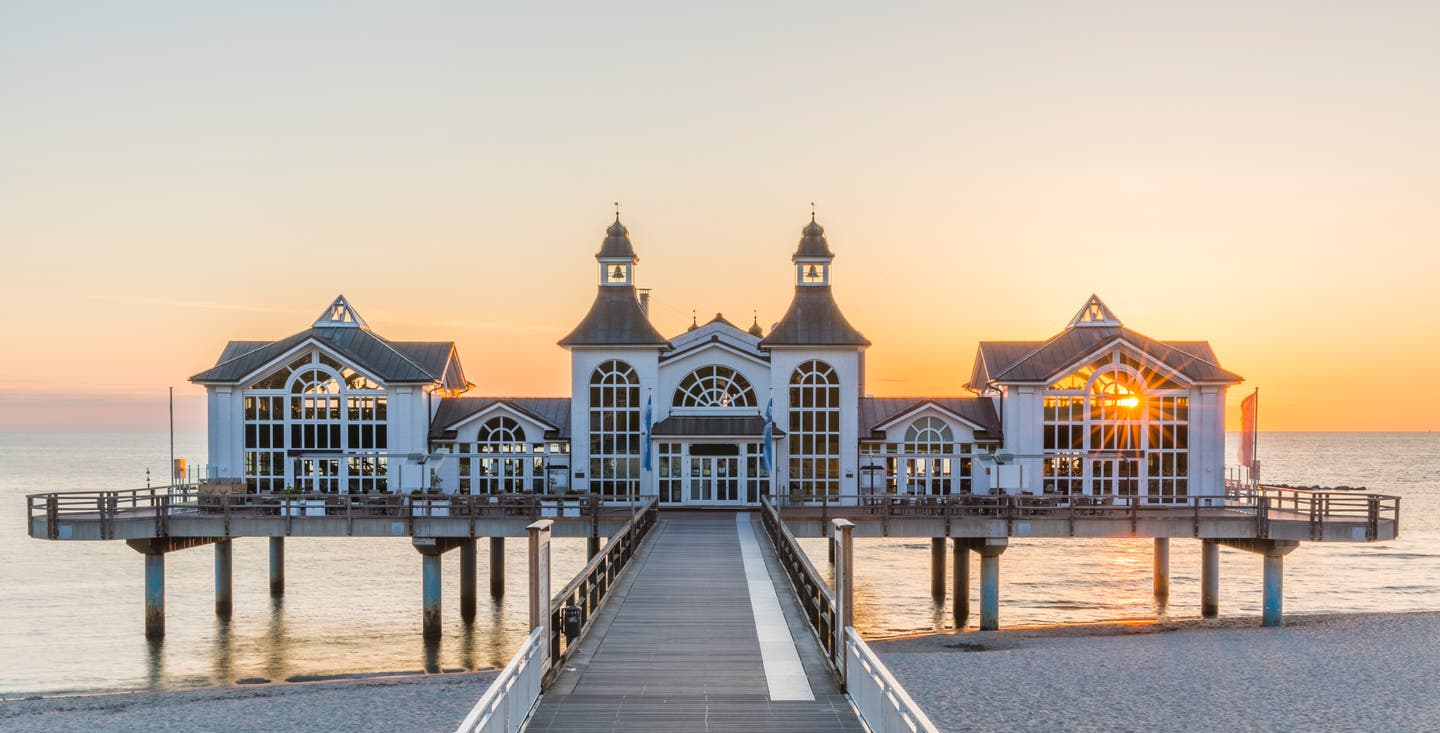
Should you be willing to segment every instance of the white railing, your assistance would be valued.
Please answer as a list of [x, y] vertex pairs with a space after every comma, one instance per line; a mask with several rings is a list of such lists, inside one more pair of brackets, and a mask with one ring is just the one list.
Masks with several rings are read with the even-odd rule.
[[517, 733], [539, 699], [542, 687], [546, 642], [543, 628], [535, 628], [513, 657], [459, 726], [456, 733]]
[[865, 725], [874, 733], [939, 733], [939, 729], [928, 718], [859, 635], [853, 627], [846, 627], [845, 656], [847, 693], [859, 712]]

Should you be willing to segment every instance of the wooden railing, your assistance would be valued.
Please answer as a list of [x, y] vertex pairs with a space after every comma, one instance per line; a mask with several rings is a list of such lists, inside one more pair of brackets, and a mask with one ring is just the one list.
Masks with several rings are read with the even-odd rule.
[[836, 610], [833, 591], [816, 570], [782, 519], [774, 504], [768, 497], [762, 500], [762, 520], [782, 566], [800, 602], [807, 622], [826, 652], [826, 658], [833, 668], [838, 657], [835, 643]]
[[576, 577], [554, 596], [549, 605], [551, 636], [549, 640], [552, 663], [551, 671], [558, 670], [578, 645], [564, 640], [563, 627], [565, 607], [573, 605], [578, 607], [582, 625], [576, 642], [589, 631], [593, 619], [611, 592], [613, 584], [634, 557], [641, 543], [654, 527], [658, 517], [658, 498], [650, 497], [618, 532], [610, 537], [602, 551], [592, 558]]
[[1190, 518], [1198, 534], [1201, 518], [1231, 514], [1253, 516], [1259, 538], [1267, 538], [1270, 520], [1309, 521], [1313, 539], [1321, 539], [1325, 522], [1366, 522], [1368, 540], [1377, 539], [1380, 522], [1394, 522], [1397, 537], [1400, 497], [1389, 495], [1263, 487], [1257, 491], [1231, 487], [1224, 496], [1193, 496], [1156, 500], [1146, 496], [1099, 496], [1050, 494], [994, 495], [957, 494], [936, 496], [916, 495], [848, 495], [840, 496], [801, 494], [778, 495], [771, 498], [777, 510], [790, 518], [817, 518], [824, 523], [831, 518], [910, 517], [979, 518], [1013, 521], [1040, 518], [1069, 520], [1072, 531], [1076, 520], [1128, 520], [1133, 532], [1140, 520], [1153, 517]]
[[368, 493], [250, 493], [228, 494], [207, 493], [203, 484], [113, 491], [73, 491], [32, 494], [26, 497], [30, 531], [34, 532], [36, 518], [46, 518], [44, 539], [57, 539], [60, 520], [99, 522], [101, 539], [110, 539], [117, 520], [154, 519], [156, 537], [168, 535], [168, 518], [183, 515], [218, 516], [224, 518], [259, 517], [355, 519], [384, 518], [405, 519], [441, 517], [520, 518], [625, 516], [637, 502], [637, 497], [615, 497], [590, 494], [545, 495], [511, 494], [472, 495]]
[[544, 657], [543, 629], [535, 628], [529, 635], [507, 665], [494, 680], [457, 729], [455, 733], [517, 733], [537, 702], [541, 693]]
[[855, 705], [868, 729], [874, 733], [940, 733], [938, 729], [908, 694], [853, 627], [845, 627], [846, 692]]

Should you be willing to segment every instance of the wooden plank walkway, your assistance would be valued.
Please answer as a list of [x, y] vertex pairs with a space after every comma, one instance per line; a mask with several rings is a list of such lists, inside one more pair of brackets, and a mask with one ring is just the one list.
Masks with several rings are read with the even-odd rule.
[[754, 526], [771, 580], [815, 700], [771, 700], [743, 562], [736, 516], [730, 512], [687, 515], [665, 512], [651, 542], [601, 614], [576, 655], [545, 693], [527, 731], [782, 731], [786, 733], [863, 730], [846, 698], [839, 692], [779, 570], [762, 529]]

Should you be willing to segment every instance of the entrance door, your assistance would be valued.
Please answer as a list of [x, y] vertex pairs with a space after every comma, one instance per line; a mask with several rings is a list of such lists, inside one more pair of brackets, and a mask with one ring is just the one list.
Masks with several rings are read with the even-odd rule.
[[740, 491], [741, 479], [739, 468], [739, 458], [734, 456], [693, 456], [689, 457], [688, 485], [686, 489], [684, 503], [688, 505], [712, 505], [739, 504], [741, 499]]
[[1140, 462], [1138, 458], [1120, 457], [1090, 459], [1091, 483], [1091, 494], [1098, 496], [1110, 496], [1137, 497], [1140, 478]]

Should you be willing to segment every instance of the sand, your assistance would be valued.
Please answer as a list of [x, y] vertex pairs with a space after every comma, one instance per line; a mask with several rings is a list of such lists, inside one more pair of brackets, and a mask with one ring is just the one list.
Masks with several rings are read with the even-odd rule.
[[492, 670], [479, 672], [321, 682], [226, 686], [194, 689], [26, 699], [0, 702], [0, 729], [9, 732], [156, 731], [453, 731], [498, 673]]
[[871, 643], [888, 667], [942, 731], [1440, 731], [1440, 612], [1292, 617], [1282, 629], [1262, 629], [1255, 619], [1144, 624], [1095, 625], [925, 636]]
[[[943, 731], [1440, 731], [1440, 613], [1290, 617], [1284, 629], [1261, 629], [1256, 619], [1070, 626], [922, 636], [871, 642], [890, 669]], [[496, 673], [484, 672], [330, 682], [291, 683], [0, 701], [0, 731], [451, 731], [460, 722]]]

